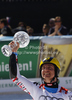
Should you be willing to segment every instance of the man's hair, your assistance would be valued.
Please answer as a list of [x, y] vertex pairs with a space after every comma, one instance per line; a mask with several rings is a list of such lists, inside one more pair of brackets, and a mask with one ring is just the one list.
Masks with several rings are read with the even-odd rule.
[[19, 26], [24, 25], [24, 23], [23, 22], [19, 22], [18, 25]]
[[7, 21], [4, 17], [3, 19], [0, 19], [0, 22], [3, 23], [4, 23], [5, 27], [7, 25]]
[[18, 26], [24, 26], [22, 27], [26, 28], [26, 24], [24, 22], [20, 22], [19, 21]]
[[48, 25], [47, 24], [43, 24], [43, 28], [46, 29], [48, 29]]
[[54, 22], [55, 20], [55, 18], [51, 18], [50, 17], [49, 22], [52, 21]]
[[60, 19], [61, 22], [62, 20], [60, 16], [56, 16], [55, 19], [56, 22], [58, 18], [59, 19]]

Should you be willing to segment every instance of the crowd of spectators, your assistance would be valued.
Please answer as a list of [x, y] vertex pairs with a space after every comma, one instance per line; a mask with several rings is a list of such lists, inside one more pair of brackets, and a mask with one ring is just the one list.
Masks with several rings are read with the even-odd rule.
[[17, 27], [13, 29], [11, 27], [8, 22], [6, 18], [2, 18], [4, 19], [0, 19], [0, 37], [3, 36], [14, 36], [15, 33], [19, 31], [23, 31], [27, 32], [29, 36], [33, 36], [34, 29], [32, 27], [28, 26], [25, 26], [27, 25], [23, 22], [19, 22]]
[[[42, 33], [38, 36], [55, 36], [68, 35], [72, 35], [72, 30], [71, 28], [69, 32], [67, 28], [68, 27], [66, 27], [62, 24], [62, 20], [60, 16], [56, 16], [55, 18], [50, 18], [48, 24], [43, 24], [42, 31]], [[23, 31], [27, 32], [29, 36], [34, 36], [34, 29], [32, 27], [28, 26], [23, 22], [19, 22], [17, 27], [13, 29], [11, 27], [9, 24], [7, 19], [5, 18], [1, 19], [0, 20], [0, 37], [3, 36], [14, 36], [15, 33], [19, 31]]]
[[[49, 20], [49, 23], [48, 23], [48, 33], [46, 34], [47, 36], [61, 36], [61, 35], [68, 35], [71, 34], [68, 32], [68, 29], [67, 29], [68, 28], [62, 25], [62, 20], [60, 16], [56, 16], [55, 18], [52, 18]], [[46, 29], [46, 26], [45, 27], [44, 29]], [[42, 31], [44, 33], [45, 31]], [[47, 25], [47, 24], [46, 25]]]

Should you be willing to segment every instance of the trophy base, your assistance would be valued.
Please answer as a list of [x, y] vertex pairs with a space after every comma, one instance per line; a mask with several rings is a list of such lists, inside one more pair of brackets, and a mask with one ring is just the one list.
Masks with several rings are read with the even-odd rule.
[[7, 57], [8, 57], [12, 54], [12, 50], [11, 49], [8, 45], [4, 45], [1, 49], [2, 53]]

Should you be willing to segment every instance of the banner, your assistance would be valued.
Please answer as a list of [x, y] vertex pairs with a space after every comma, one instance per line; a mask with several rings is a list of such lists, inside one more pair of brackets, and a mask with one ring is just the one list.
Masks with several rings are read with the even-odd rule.
[[46, 57], [53, 57], [57, 58], [60, 64], [61, 68], [61, 70], [59, 75], [60, 77], [67, 76], [72, 76], [72, 37], [65, 36], [64, 38], [64, 36], [60, 37], [56, 36], [58, 37], [54, 37], [44, 38], [41, 40], [41, 44], [42, 48], [40, 54], [40, 61], [39, 61], [40, 63], [41, 59], [44, 59]]
[[[61, 71], [59, 76], [61, 77], [68, 76], [72, 76], [72, 36], [55, 36], [51, 37], [45, 36], [37, 37], [37, 36], [35, 37], [30, 37], [30, 42], [28, 46], [24, 48], [19, 48], [19, 49], [17, 53], [18, 53], [18, 58], [19, 68], [21, 75], [23, 75], [28, 78], [33, 78], [40, 77], [40, 75], [39, 72], [40, 74], [39, 67], [40, 61], [46, 57], [55, 57], [59, 60], [61, 67]], [[9, 57], [6, 57], [2, 54], [1, 49], [0, 50], [0, 79], [7, 79], [11, 78], [9, 76]], [[0, 37], [0, 48], [4, 45], [6, 44], [8, 45], [11, 40], [12, 42], [13, 37]]]

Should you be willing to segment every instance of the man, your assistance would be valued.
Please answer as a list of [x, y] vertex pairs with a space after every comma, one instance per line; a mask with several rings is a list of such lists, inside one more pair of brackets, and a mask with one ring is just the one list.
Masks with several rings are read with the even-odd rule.
[[42, 36], [47, 36], [48, 34], [49, 29], [47, 24], [43, 24], [42, 31]]
[[7, 20], [3, 18], [3, 19], [0, 20], [0, 24], [1, 34], [0, 36], [13, 36], [11, 29], [7, 26]]
[[68, 33], [67, 28], [66, 27], [62, 25], [62, 21], [60, 16], [56, 16], [58, 17], [55, 17], [55, 26], [51, 28], [48, 34], [48, 36], [56, 36], [67, 35]]
[[51, 28], [55, 26], [55, 18], [50, 18], [49, 21], [48, 26], [49, 24], [49, 28]]
[[29, 27], [30, 28], [26, 29], [29, 36], [33, 36], [34, 30], [33, 28]]
[[[13, 81], [15, 83], [22, 89], [28, 93], [32, 96], [33, 100], [72, 100], [72, 92], [70, 92], [66, 89], [65, 88], [58, 85], [58, 77], [60, 70], [60, 65], [57, 59], [52, 57], [46, 58], [45, 59], [41, 61], [40, 66], [40, 75], [42, 80], [42, 84], [40, 86], [39, 84], [35, 82], [31, 82], [26, 78], [24, 76], [20, 75], [19, 71], [18, 62], [17, 55], [17, 51], [19, 47], [19, 43], [17, 43], [17, 46], [12, 49], [12, 53], [13, 52], [11, 56], [10, 57], [9, 67], [10, 77]], [[13, 46], [14, 44], [14, 42], [13, 41], [8, 45]]]
[[25, 31], [26, 33], [26, 24], [22, 22], [19, 22], [18, 25], [18, 27], [17, 27], [12, 30], [13, 34], [14, 34], [19, 31]]

